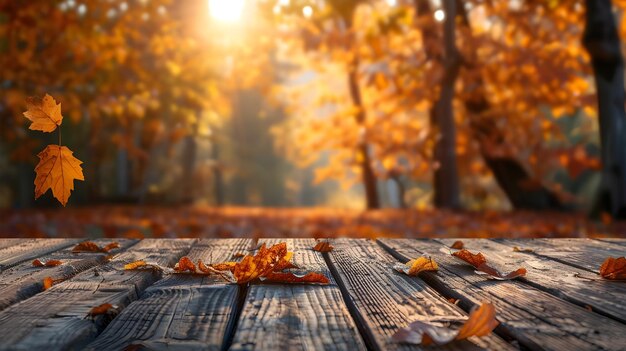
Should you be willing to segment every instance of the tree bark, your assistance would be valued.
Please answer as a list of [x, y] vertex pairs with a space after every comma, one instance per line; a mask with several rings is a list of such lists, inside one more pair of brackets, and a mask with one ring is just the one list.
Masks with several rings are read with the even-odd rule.
[[583, 43], [590, 56], [594, 74], [597, 94], [601, 147], [601, 157], [603, 165], [602, 174], [602, 184], [599, 198], [601, 207], [609, 212], [616, 218], [626, 218], [626, 121], [624, 83], [624, 64], [620, 49], [620, 42], [612, 10], [611, 0], [586, 0], [586, 24], [583, 39]]
[[[377, 180], [371, 165], [369, 150], [366, 141], [363, 139], [359, 141], [358, 150], [360, 157], [360, 164], [362, 176], [362, 181], [364, 186], [366, 198], [366, 203], [367, 209], [375, 209], [379, 208], [379, 204], [377, 184]], [[355, 117], [357, 124], [360, 128], [365, 128], [365, 113], [362, 101], [361, 93], [358, 80], [358, 60], [355, 59], [355, 61], [349, 68], [348, 76], [350, 95], [351, 95], [352, 103], [358, 108], [358, 112]]]
[[445, 71], [441, 82], [439, 96], [434, 107], [434, 115], [435, 129], [439, 134], [434, 153], [438, 166], [434, 174], [434, 203], [436, 207], [456, 209], [460, 208], [456, 147], [456, 129], [452, 104], [454, 96], [454, 90], [461, 63], [461, 58], [456, 47], [455, 38], [456, 4], [455, 0], [445, 0], [443, 4], [446, 16], [444, 23], [444, 34], [443, 38], [445, 51], [443, 64]]

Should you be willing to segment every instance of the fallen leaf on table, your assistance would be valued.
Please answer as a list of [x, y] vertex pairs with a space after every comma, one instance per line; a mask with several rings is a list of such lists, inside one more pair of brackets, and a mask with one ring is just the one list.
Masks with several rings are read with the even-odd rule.
[[185, 256], [181, 258], [180, 258], [179, 262], [175, 264], [174, 271], [179, 272], [189, 272], [196, 273], [196, 267], [189, 257]]
[[94, 317], [100, 315], [108, 314], [116, 311], [118, 307], [109, 303], [105, 303], [98, 306], [94, 307], [88, 312], [87, 316], [90, 317]]
[[601, 266], [599, 271], [602, 278], [613, 280], [626, 280], [626, 258], [624, 257], [615, 258], [611, 257], [608, 257]]
[[320, 273], [314, 272], [309, 272], [302, 276], [297, 275], [293, 273], [287, 272], [270, 272], [269, 274], [261, 278], [264, 282], [289, 283], [307, 283], [328, 284], [329, 280], [326, 276]]
[[457, 240], [450, 246], [452, 249], [456, 249], [460, 250], [463, 249], [464, 245], [463, 241], [459, 240]]
[[115, 242], [110, 243], [104, 247], [100, 247], [93, 242], [89, 241], [85, 241], [78, 244], [71, 250], [75, 253], [80, 252], [100, 252], [107, 253], [111, 250], [119, 247], [119, 243]]
[[45, 277], [43, 280], [43, 289], [44, 291], [48, 289], [53, 286], [54, 282], [54, 280], [50, 277]]
[[275, 267], [274, 267], [273, 271], [280, 271], [285, 269], [298, 268], [300, 268], [299, 267], [292, 263], [291, 260], [293, 257], [293, 252], [289, 251], [285, 254], [285, 255]]
[[331, 251], [335, 248], [327, 241], [319, 241], [313, 248], [313, 250], [323, 253], [326, 253]]
[[35, 99], [31, 98], [27, 100], [27, 111], [22, 114], [33, 123], [29, 126], [29, 130], [36, 130], [44, 132], [52, 132], [59, 126], [62, 124], [63, 117], [61, 113], [61, 103], [57, 104], [54, 98], [47, 93], [42, 100], [38, 101]]
[[471, 312], [468, 319], [459, 330], [453, 330], [443, 326], [419, 321], [413, 322], [406, 327], [399, 330], [392, 336], [392, 340], [403, 343], [428, 345], [433, 343], [437, 345], [443, 345], [455, 340], [462, 340], [474, 336], [479, 337], [488, 335], [498, 324], [495, 318], [495, 307], [490, 303], [484, 303], [478, 308]]
[[528, 248], [519, 248], [518, 246], [514, 246], [513, 249], [514, 252], [532, 252], [535, 250]]
[[474, 254], [467, 250], [465, 249], [452, 253], [453, 256], [458, 258], [474, 266], [479, 274], [483, 273], [489, 275], [491, 278], [499, 280], [506, 280], [513, 279], [518, 277], [525, 276], [527, 272], [525, 268], [520, 268], [507, 274], [503, 274], [496, 269], [492, 267], [487, 264], [487, 260], [482, 253]]
[[43, 262], [38, 259], [35, 259], [32, 263], [33, 266], [38, 267], [54, 267], [62, 264], [62, 261], [58, 260], [50, 260]]
[[81, 161], [73, 156], [73, 152], [68, 148], [64, 146], [54, 145], [49, 145], [37, 155], [40, 160], [35, 168], [36, 176], [34, 181], [35, 187], [35, 200], [51, 189], [54, 197], [64, 206], [65, 206], [74, 188], [74, 180], [84, 180], [84, 177], [81, 165]]
[[[287, 250], [287, 245], [283, 242], [267, 248], [265, 244], [262, 244], [255, 255], [247, 255], [239, 262], [228, 262], [213, 264], [209, 267], [219, 271], [231, 271], [238, 284], [243, 284], [254, 280], [263, 278], [264, 281], [277, 281], [295, 283], [327, 283], [328, 279], [323, 274], [319, 273], [310, 272], [301, 277], [294, 274], [280, 271], [290, 268], [299, 268], [290, 262], [294, 253]], [[277, 274], [272, 276], [275, 272]]]
[[146, 262], [142, 260], [138, 260], [140, 261], [135, 261], [124, 265], [124, 270], [135, 270], [141, 268], [147, 267], [148, 266]]
[[267, 249], [265, 243], [260, 247], [257, 253], [253, 256], [248, 255], [243, 258], [241, 262], [237, 263], [234, 268], [233, 273], [238, 283], [245, 283], [266, 275], [274, 270], [287, 254], [287, 248], [286, 243], [279, 243]]
[[222, 262], [224, 263], [211, 264], [210, 266], [214, 269], [220, 271], [233, 271], [235, 266], [238, 263], [236, 262]]
[[420, 272], [425, 271], [437, 271], [439, 267], [437, 263], [431, 258], [422, 256], [416, 259], [411, 260], [404, 264], [395, 264], [394, 267], [397, 271], [404, 273], [411, 276], [417, 276]]

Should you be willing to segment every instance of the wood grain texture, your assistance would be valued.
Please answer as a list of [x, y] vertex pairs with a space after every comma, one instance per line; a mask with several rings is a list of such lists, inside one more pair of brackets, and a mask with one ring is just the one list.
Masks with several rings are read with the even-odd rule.
[[[596, 312], [606, 315], [621, 322], [626, 324], [626, 284], [615, 282], [607, 281], [586, 269], [582, 269], [569, 264], [562, 263], [546, 256], [523, 252], [513, 252], [512, 247], [495, 241], [483, 239], [478, 239], [473, 242], [477, 250], [483, 248], [490, 251], [491, 259], [505, 269], [509, 269], [523, 264], [527, 268], [528, 272], [526, 279], [528, 283], [561, 298], [575, 303], [581, 306], [589, 306]], [[526, 247], [536, 250], [541, 250], [541, 248], [530, 245], [534, 240], [524, 242]]]
[[92, 307], [105, 303], [117, 304], [120, 310], [133, 301], [150, 285], [161, 277], [161, 273], [149, 271], [124, 271], [123, 267], [126, 263], [141, 259], [163, 265], [170, 266], [189, 249], [194, 240], [180, 239], [173, 240], [163, 239], [145, 239], [115, 257], [107, 264], [86, 270], [78, 275], [26, 300], [11, 306], [0, 312], [0, 349], [17, 350], [43, 349], [50, 350], [82, 350], [87, 343], [91, 342], [110, 320], [110, 316], [101, 316], [95, 319], [85, 318]]
[[[102, 253], [72, 253], [73, 245], [64, 249], [45, 255], [36, 258], [44, 262], [50, 260], [58, 260], [62, 261], [62, 265], [54, 267], [34, 267], [31, 260], [23, 262], [5, 270], [0, 275], [0, 311], [15, 303], [23, 300], [43, 291], [43, 281], [46, 277], [50, 277], [57, 282], [64, 281], [87, 269], [109, 262], [105, 257], [110, 254], [117, 254], [137, 242], [135, 240], [119, 239], [120, 248], [111, 250], [111, 252], [106, 254]], [[109, 239], [101, 239], [93, 241], [98, 245], [103, 246], [113, 241]]]
[[310, 271], [321, 272], [332, 280], [329, 285], [279, 284], [253, 283], [248, 291], [232, 346], [229, 350], [276, 350], [280, 349], [297, 350], [365, 350], [365, 345], [335, 283], [321, 253], [311, 250], [316, 242], [312, 239], [283, 239], [279, 240], [261, 240], [269, 245], [286, 240], [289, 250], [294, 252], [292, 262], [300, 268], [288, 270], [296, 274], [304, 274]]
[[[168, 349], [189, 350], [220, 350], [226, 333], [238, 303], [239, 295], [239, 287], [234, 284], [227, 284], [224, 280], [210, 276], [198, 276], [183, 274], [175, 274], [166, 277], [147, 289], [140, 299], [130, 304], [119, 316], [114, 319], [97, 339], [85, 348], [89, 350], [119, 350], [131, 345], [152, 350]], [[250, 239], [204, 239], [195, 243], [187, 256], [195, 263], [200, 258], [206, 263], [215, 263], [233, 260], [233, 254], [247, 251], [254, 244]]]
[[[519, 280], [503, 281], [490, 280], [483, 276], [475, 273], [472, 267], [441, 251], [442, 247], [451, 245], [454, 241], [441, 239], [441, 243], [427, 240], [396, 240], [384, 239], [380, 242], [404, 259], [416, 257], [423, 254], [429, 255], [439, 263], [440, 269], [438, 273], [423, 273], [419, 275], [440, 291], [446, 291], [451, 297], [460, 299], [460, 305], [465, 309], [470, 309], [484, 300], [491, 301], [496, 306], [498, 319], [501, 323], [498, 332], [511, 336], [529, 349], [562, 350], [619, 350], [621, 346], [613, 340], [619, 340], [622, 324], [562, 300], [544, 291], [533, 287]], [[487, 245], [494, 244], [488, 240], [472, 239], [463, 239], [466, 248], [473, 252], [481, 251], [490, 263], [504, 270], [525, 266], [530, 272], [532, 268], [518, 261], [506, 267], [498, 258], [498, 250]], [[506, 247], [506, 255], [513, 251]]]
[[524, 240], [514, 239], [498, 239], [494, 241], [510, 246], [518, 246], [525, 245], [533, 249], [533, 254], [547, 257], [572, 266], [598, 273], [601, 265], [609, 256], [615, 257], [626, 256], [626, 247], [617, 244], [599, 241], [591, 239], [575, 238], [563, 238], [561, 239], [528, 239]]
[[[393, 342], [390, 338], [400, 328], [416, 320], [428, 321], [434, 318], [458, 318], [467, 315], [457, 306], [450, 303], [441, 295], [420, 279], [396, 272], [391, 266], [397, 261], [373, 241], [353, 239], [342, 239], [332, 241], [335, 248], [329, 255], [331, 267], [346, 299], [347, 303], [365, 338], [370, 348], [384, 350], [407, 350], [419, 348]], [[505, 350], [514, 348], [493, 333], [485, 337], [454, 342], [441, 348], [449, 350], [484, 349]]]
[[18, 238], [0, 238], [0, 250], [1, 250], [10, 246], [14, 246], [27, 241], [30, 239]]
[[0, 272], [5, 270], [18, 264], [52, 252], [58, 250], [71, 246], [79, 242], [79, 239], [34, 239], [21, 242], [16, 245], [11, 245], [4, 248], [0, 249]]

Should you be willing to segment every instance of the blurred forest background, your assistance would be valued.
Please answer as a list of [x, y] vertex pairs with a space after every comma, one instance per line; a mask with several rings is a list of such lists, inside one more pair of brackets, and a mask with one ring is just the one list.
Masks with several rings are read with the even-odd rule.
[[[626, 201], [626, 126], [623, 55], [626, 45], [626, 1], [620, 0], [163, 0], [0, 0], [0, 235], [41, 236], [239, 236], [243, 235], [304, 236], [350, 235], [549, 236], [625, 235]], [[42, 97], [47, 93], [63, 104], [62, 140], [83, 163], [85, 182], [77, 182], [66, 209], [49, 194], [35, 200], [33, 194], [37, 155], [46, 145], [58, 142], [58, 133], [32, 133], [23, 114], [28, 96]]]

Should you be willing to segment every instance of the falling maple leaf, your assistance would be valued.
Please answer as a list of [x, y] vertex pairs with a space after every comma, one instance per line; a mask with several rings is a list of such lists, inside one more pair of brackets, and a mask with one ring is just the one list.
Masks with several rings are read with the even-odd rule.
[[27, 100], [27, 111], [22, 114], [32, 122], [28, 129], [46, 132], [51, 132], [61, 125], [63, 118], [61, 114], [61, 104], [56, 102], [52, 96], [46, 94], [44, 98], [40, 101], [31, 98]]
[[417, 276], [420, 272], [425, 271], [437, 271], [439, 267], [437, 263], [431, 258], [422, 256], [416, 259], [411, 260], [404, 264], [398, 264], [394, 265], [394, 268], [399, 271], [411, 276]]
[[482, 253], [474, 254], [464, 248], [463, 250], [458, 251], [452, 253], [453, 256], [458, 258], [470, 264], [475, 267], [478, 273], [483, 273], [494, 279], [501, 280], [507, 280], [512, 279], [523, 276], [527, 273], [526, 269], [522, 267], [516, 270], [506, 274], [503, 274], [496, 269], [487, 264], [487, 260]]
[[601, 276], [606, 279], [613, 280], [626, 280], [626, 258], [624, 257], [615, 258], [611, 257], [608, 257], [601, 266], [599, 271]]
[[314, 272], [309, 272], [302, 276], [297, 275], [293, 273], [287, 272], [271, 272], [260, 279], [266, 282], [287, 283], [305, 283], [328, 284], [329, 280], [326, 276], [320, 273]]
[[443, 345], [451, 342], [455, 340], [462, 340], [473, 336], [477, 337], [486, 336], [499, 324], [495, 317], [495, 307], [490, 303], [484, 303], [478, 308], [471, 312], [467, 320], [459, 330], [455, 330], [425, 322], [417, 321], [413, 322], [406, 327], [399, 330], [391, 337], [394, 341], [403, 343], [428, 345], [433, 343], [437, 345]]
[[116, 313], [117, 312], [118, 306], [110, 304], [111, 303], [105, 303], [98, 306], [91, 308], [87, 315], [87, 317], [92, 317], [92, 318], [99, 315], [112, 314]]
[[40, 261], [39, 259], [35, 259], [32, 263], [33, 266], [38, 267], [52, 267], [57, 266], [62, 264], [62, 261], [58, 260], [49, 260], [45, 262]]
[[325, 241], [320, 241], [314, 246], [313, 250], [324, 253], [332, 251], [334, 248], [329, 242]]
[[64, 206], [66, 205], [73, 189], [74, 191], [74, 180], [84, 180], [84, 177], [81, 166], [82, 162], [73, 156], [73, 152], [65, 146], [53, 145], [49, 145], [37, 156], [41, 159], [35, 168], [36, 176], [34, 183], [35, 185], [35, 200], [52, 188], [53, 195]]
[[463, 241], [459, 240], [457, 240], [450, 246], [452, 249], [456, 249], [460, 250], [463, 249], [464, 245]]
[[107, 253], [111, 250], [120, 247], [118, 242], [112, 242], [103, 247], [99, 246], [93, 242], [89, 241], [85, 241], [78, 244], [71, 250], [75, 253], [82, 252], [100, 252]]

